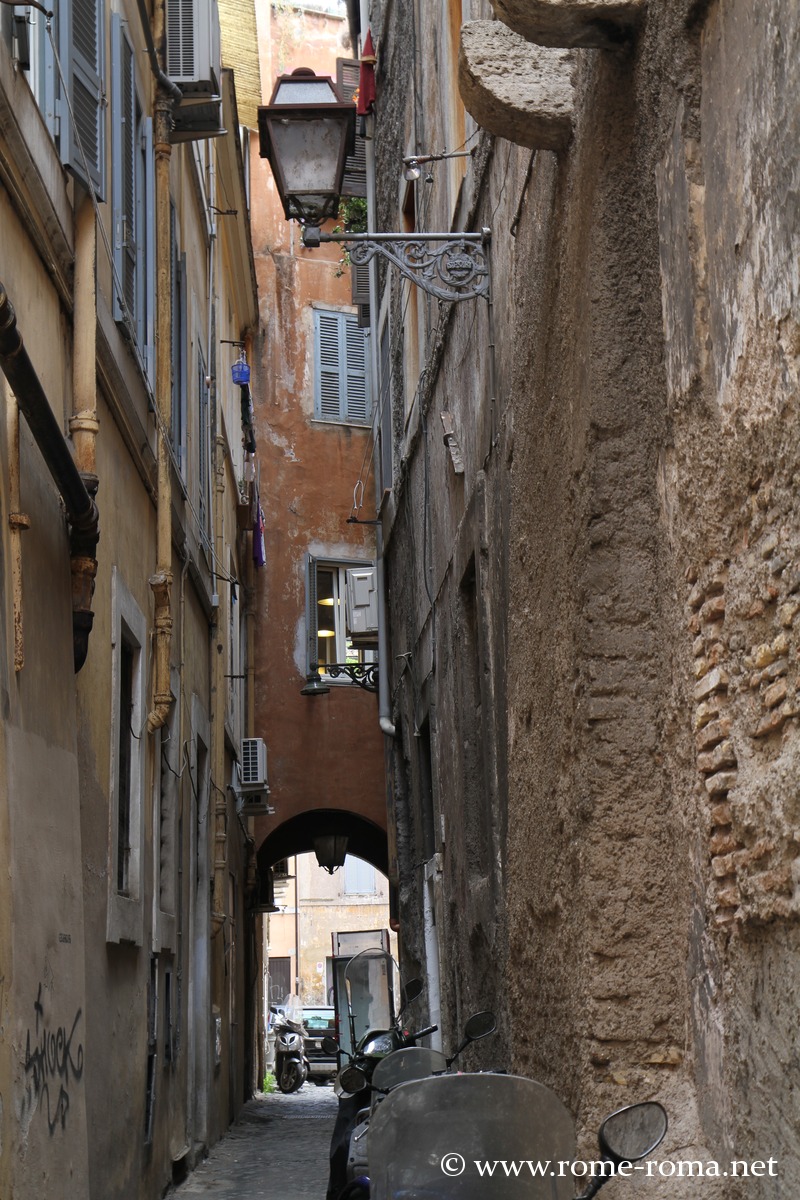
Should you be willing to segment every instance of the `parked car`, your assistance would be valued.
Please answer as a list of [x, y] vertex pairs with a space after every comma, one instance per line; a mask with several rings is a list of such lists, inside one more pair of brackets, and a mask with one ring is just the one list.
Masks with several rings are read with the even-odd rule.
[[309, 1066], [309, 1079], [320, 1085], [336, 1074], [338, 1067], [337, 1056], [326, 1053], [321, 1046], [323, 1038], [336, 1036], [335, 1021], [335, 1011], [333, 1007], [321, 1006], [323, 1007], [303, 1007], [303, 1023], [306, 1030], [305, 1051]]

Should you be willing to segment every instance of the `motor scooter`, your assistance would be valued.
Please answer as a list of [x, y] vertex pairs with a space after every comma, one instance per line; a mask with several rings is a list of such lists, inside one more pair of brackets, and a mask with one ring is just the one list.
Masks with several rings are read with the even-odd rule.
[[[391, 984], [397, 967], [389, 953], [378, 949], [368, 949], [355, 956], [345, 970], [351, 1043], [355, 1049], [348, 1064], [340, 1071], [334, 1086], [340, 1102], [331, 1142], [327, 1200], [335, 1200], [348, 1181], [347, 1165], [352, 1134], [370, 1103], [372, 1075], [377, 1065], [396, 1050], [414, 1045], [417, 1040], [435, 1031], [435, 1025], [413, 1032], [402, 1029], [401, 1018], [410, 1003], [423, 992], [422, 980], [411, 980], [401, 991], [399, 1011], [392, 1016], [391, 1005], [395, 990]], [[323, 1039], [323, 1048], [339, 1054], [345, 1053], [333, 1039]]]
[[448, 1058], [441, 1052], [425, 1047], [411, 1045], [396, 1050], [377, 1062], [368, 1084], [357, 1066], [347, 1072], [346, 1078], [352, 1087], [368, 1087], [370, 1095], [370, 1106], [359, 1111], [350, 1139], [347, 1167], [348, 1183], [368, 1175], [368, 1138], [371, 1119], [377, 1107], [394, 1089], [402, 1084], [442, 1074], [450, 1069], [464, 1049], [470, 1044], [494, 1032], [496, 1028], [496, 1019], [491, 1011], [483, 1011], [473, 1015], [466, 1024], [463, 1038], [454, 1053]]
[[302, 1023], [302, 1006], [297, 996], [287, 996], [283, 1006], [283, 1013], [278, 1015], [275, 1025], [275, 1076], [279, 1090], [286, 1095], [299, 1090], [308, 1077], [309, 1066], [304, 1049], [304, 1037], [305, 1033]]
[[[476, 1073], [438, 1076], [399, 1085], [374, 1111], [369, 1134], [369, 1175], [353, 1182], [341, 1192], [341, 1200], [451, 1200], [590, 1200], [616, 1173], [626, 1177], [661, 1143], [667, 1129], [667, 1114], [656, 1101], [626, 1106], [606, 1118], [599, 1130], [600, 1159], [592, 1163], [576, 1162], [574, 1126], [570, 1113], [551, 1090], [532, 1080], [509, 1075]], [[587, 1185], [575, 1198], [579, 1179]]]

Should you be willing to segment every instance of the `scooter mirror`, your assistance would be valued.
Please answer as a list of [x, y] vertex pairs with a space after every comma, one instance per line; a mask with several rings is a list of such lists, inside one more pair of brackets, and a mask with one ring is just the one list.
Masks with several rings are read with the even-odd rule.
[[342, 1091], [347, 1094], [353, 1095], [364, 1089], [367, 1085], [368, 1081], [365, 1072], [358, 1067], [350, 1065], [339, 1074], [338, 1080]]
[[329, 1055], [337, 1054], [341, 1052], [338, 1042], [334, 1038], [327, 1036], [321, 1040], [321, 1047], [324, 1052]]
[[494, 1013], [488, 1010], [477, 1013], [470, 1017], [465, 1026], [464, 1033], [468, 1041], [474, 1041], [489, 1035], [495, 1031], [496, 1027], [496, 1019]]
[[667, 1131], [668, 1121], [664, 1108], [658, 1102], [646, 1102], [622, 1108], [605, 1119], [599, 1131], [599, 1140], [601, 1151], [606, 1158], [618, 1165], [622, 1162], [635, 1162], [646, 1157], [661, 1143]]
[[424, 985], [421, 979], [416, 978], [409, 981], [405, 986], [403, 990], [403, 1001], [405, 1005], [411, 1002], [420, 996], [424, 989]]

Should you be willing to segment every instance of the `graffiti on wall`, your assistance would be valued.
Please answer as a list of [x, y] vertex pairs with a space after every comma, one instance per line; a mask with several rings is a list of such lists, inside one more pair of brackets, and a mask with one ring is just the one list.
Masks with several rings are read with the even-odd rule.
[[40, 981], [37, 998], [34, 1004], [35, 1020], [33, 1036], [29, 1027], [27, 1034], [24, 1066], [27, 1079], [27, 1101], [31, 1112], [39, 1105], [46, 1113], [49, 1131], [51, 1137], [59, 1125], [65, 1130], [70, 1103], [70, 1089], [82, 1078], [84, 1062], [83, 1044], [76, 1042], [76, 1032], [83, 1011], [79, 1007], [68, 1031], [67, 1024], [56, 1026], [46, 1017], [42, 1000], [42, 985]]

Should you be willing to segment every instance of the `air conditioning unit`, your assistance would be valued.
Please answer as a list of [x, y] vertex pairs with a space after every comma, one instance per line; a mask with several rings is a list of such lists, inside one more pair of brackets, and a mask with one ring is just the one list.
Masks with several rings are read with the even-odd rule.
[[269, 791], [267, 776], [267, 750], [263, 738], [247, 738], [242, 740], [242, 748], [239, 767], [239, 779], [241, 792], [245, 793]]
[[167, 0], [167, 74], [179, 86], [186, 96], [196, 99], [207, 99], [220, 94], [220, 27], [217, 0]]
[[265, 815], [274, 815], [275, 811], [274, 807], [269, 804], [267, 798], [269, 794], [268, 790], [242, 794], [239, 799], [238, 810], [243, 817]]

